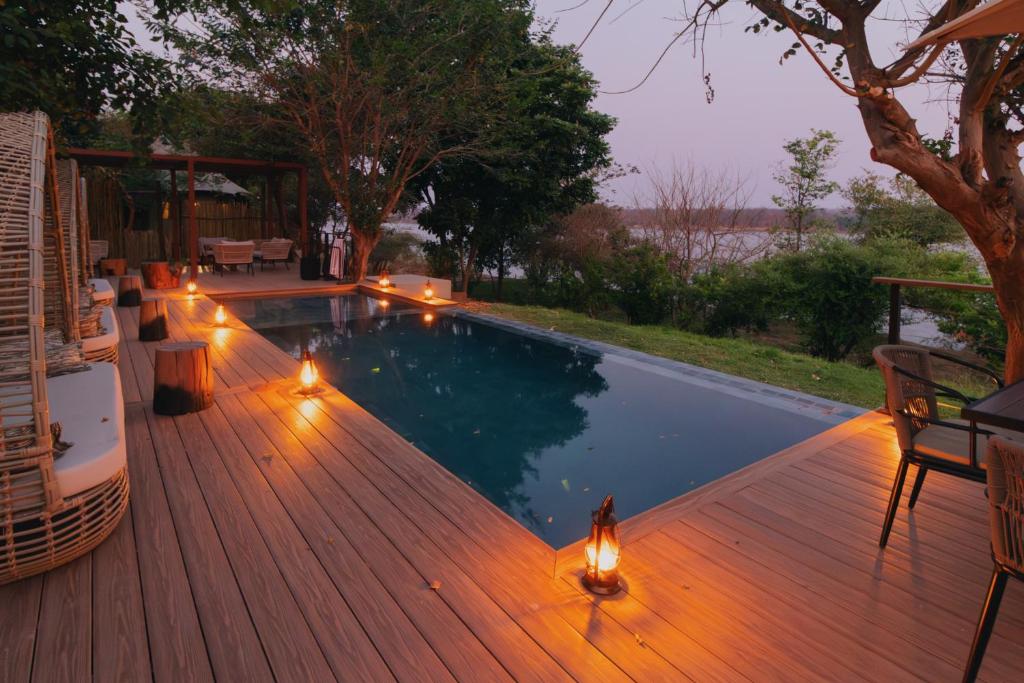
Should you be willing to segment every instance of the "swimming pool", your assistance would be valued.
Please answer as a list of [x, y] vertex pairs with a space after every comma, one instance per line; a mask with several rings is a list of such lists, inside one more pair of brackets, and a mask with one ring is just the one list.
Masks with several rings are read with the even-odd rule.
[[385, 308], [377, 298], [354, 294], [345, 296], [236, 301], [226, 304], [235, 315], [296, 359], [308, 343], [322, 377], [554, 547], [560, 547], [584, 536], [589, 531], [589, 515], [606, 493], [614, 493], [619, 517], [627, 518], [741, 468], [858, 414], [859, 409], [682, 364], [462, 312], [438, 313], [428, 322], [422, 309], [393, 300]]

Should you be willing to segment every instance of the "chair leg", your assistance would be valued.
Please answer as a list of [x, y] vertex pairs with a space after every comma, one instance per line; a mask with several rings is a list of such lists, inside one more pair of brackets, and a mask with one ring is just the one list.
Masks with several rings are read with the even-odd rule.
[[978, 675], [989, 639], [993, 630], [1004, 590], [1009, 575], [998, 567], [994, 568], [988, 591], [982, 609], [963, 678], [964, 683], [973, 683]]
[[898, 508], [899, 501], [909, 465], [909, 463], [905, 457], [901, 456], [900, 461], [891, 493], [883, 525], [881, 536], [879, 542], [880, 548], [885, 548]]
[[917, 500], [924, 482], [927, 471], [927, 468], [918, 465], [918, 470], [909, 500], [908, 504], [908, 508], [913, 509]]

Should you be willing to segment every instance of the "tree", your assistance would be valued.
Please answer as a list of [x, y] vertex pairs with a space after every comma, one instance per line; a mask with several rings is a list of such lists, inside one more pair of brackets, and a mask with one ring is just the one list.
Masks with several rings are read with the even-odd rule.
[[863, 176], [852, 179], [842, 193], [850, 202], [855, 218], [851, 231], [865, 240], [876, 239], [881, 236], [900, 237], [914, 242], [923, 247], [964, 241], [964, 232], [949, 213], [943, 210], [908, 177], [899, 174], [890, 180], [888, 190], [882, 184], [882, 178], [874, 174], [868, 173]]
[[[164, 35], [180, 49], [191, 79], [247, 93], [269, 106], [260, 111], [261, 125], [289, 130], [311, 155], [346, 218], [353, 242], [353, 277], [364, 277], [369, 255], [380, 238], [382, 221], [403, 206], [408, 183], [442, 159], [472, 152], [490, 132], [499, 128], [497, 101], [504, 99], [504, 65], [508, 63], [507, 53], [529, 29], [533, 18], [525, 0], [478, 0], [456, 3], [433, 0], [297, 0], [287, 3], [239, 2], [205, 2], [182, 23], [177, 16], [150, 17]], [[462, 135], [450, 134], [456, 126]]]
[[715, 265], [745, 262], [763, 255], [770, 246], [770, 241], [758, 239], [757, 235], [745, 229], [750, 219], [747, 207], [751, 196], [748, 179], [725, 170], [717, 171], [701, 168], [690, 162], [683, 164], [675, 163], [668, 172], [653, 170], [648, 173], [651, 192], [650, 197], [634, 200], [638, 213], [644, 217], [639, 227], [644, 240], [668, 256], [671, 269], [685, 283], [696, 273], [708, 271]]
[[418, 188], [427, 208], [418, 214], [418, 222], [455, 255], [465, 292], [472, 275], [486, 263], [498, 270], [498, 298], [510, 258], [528, 255], [537, 245], [553, 214], [567, 214], [578, 206], [595, 200], [598, 174], [612, 166], [606, 137], [616, 120], [591, 108], [597, 87], [592, 75], [581, 66], [578, 54], [570, 48], [553, 44], [547, 31], [535, 36], [523, 36], [515, 58], [507, 64], [508, 97], [503, 101], [504, 119], [500, 130], [474, 155], [444, 159], [418, 180]]
[[[152, 107], [161, 92], [174, 85], [164, 61], [138, 46], [115, 0], [22, 0], [0, 4], [0, 84], [0, 111], [41, 110], [48, 114], [66, 141], [80, 143], [94, 132], [97, 118], [106, 107], [132, 109], [137, 124], [142, 125], [153, 113]], [[153, 5], [160, 8], [168, 3], [157, 1]]]
[[[876, 63], [872, 54], [893, 54], [899, 50], [881, 49], [878, 40], [869, 40], [869, 29], [898, 20], [899, 6], [886, 4], [884, 21], [874, 21], [880, 0], [747, 0], [761, 16], [747, 29], [756, 34], [768, 29], [793, 32], [798, 40], [782, 56], [791, 57], [802, 47], [834, 85], [855, 99], [870, 144], [872, 159], [907, 175], [942, 208], [954, 216], [982, 255], [992, 280], [998, 305], [1007, 328], [1005, 375], [1007, 381], [1024, 379], [1024, 227], [1024, 183], [1019, 146], [1024, 139], [1024, 41], [1019, 37], [965, 39], [935, 47], [928, 44], [916, 46], [885, 66]], [[955, 131], [949, 141], [932, 141], [918, 130], [916, 120], [899, 100], [898, 89], [923, 79], [947, 86], [949, 101], [956, 106]], [[940, 27], [976, 7], [978, 3], [947, 0], [924, 9], [918, 5], [907, 7], [904, 22], [909, 34], [922, 35]], [[697, 0], [679, 36], [701, 40], [728, 0]], [[953, 155], [951, 141], [956, 139], [957, 152]]]
[[783, 148], [791, 157], [790, 165], [778, 168], [772, 178], [783, 187], [783, 195], [773, 195], [772, 201], [786, 212], [790, 229], [795, 235], [795, 251], [801, 251], [804, 233], [808, 227], [818, 202], [838, 190], [838, 184], [828, 179], [827, 174], [832, 166], [839, 141], [831, 131], [812, 129], [812, 135], [807, 138], [797, 138], [786, 142]]

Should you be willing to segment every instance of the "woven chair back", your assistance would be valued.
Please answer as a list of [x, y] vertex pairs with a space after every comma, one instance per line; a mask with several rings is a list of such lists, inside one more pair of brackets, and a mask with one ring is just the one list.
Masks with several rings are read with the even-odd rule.
[[261, 256], [263, 260], [283, 260], [288, 258], [292, 245], [292, 240], [287, 239], [264, 240], [261, 246]]
[[241, 243], [221, 242], [213, 246], [215, 260], [217, 264], [228, 265], [252, 263], [255, 246], [253, 242]]
[[988, 442], [987, 461], [987, 479], [992, 551], [997, 562], [1019, 573], [1024, 573], [1024, 444], [1001, 437], [991, 437]]
[[896, 371], [898, 367], [926, 380], [933, 381], [933, 377], [929, 354], [926, 350], [904, 345], [882, 345], [874, 349], [873, 356], [885, 380], [887, 406], [892, 417], [901, 449], [908, 450], [912, 448], [914, 436], [928, 425], [926, 421], [914, 419], [915, 415], [936, 420], [939, 416], [935, 389]]

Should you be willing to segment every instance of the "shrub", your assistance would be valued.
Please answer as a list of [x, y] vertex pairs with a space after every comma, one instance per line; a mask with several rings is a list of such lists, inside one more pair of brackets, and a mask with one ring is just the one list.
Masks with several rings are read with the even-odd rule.
[[739, 330], [763, 330], [767, 327], [775, 299], [768, 284], [769, 279], [761, 269], [736, 265], [712, 268], [709, 272], [695, 275], [690, 286], [684, 288], [681, 297], [682, 316], [680, 322], [681, 326], [694, 331], [714, 336], [734, 336]]
[[885, 288], [872, 284], [871, 278], [879, 272], [878, 263], [872, 260], [869, 251], [838, 238], [829, 238], [815, 242], [806, 252], [773, 258], [767, 265], [781, 270], [784, 284], [783, 289], [787, 309], [797, 325], [807, 351], [830, 360], [841, 360], [862, 343], [875, 335], [886, 309], [887, 298]]
[[662, 322], [669, 314], [679, 289], [677, 278], [672, 274], [665, 255], [649, 244], [641, 244], [617, 250], [610, 265], [610, 279], [615, 288], [619, 304], [631, 324], [656, 324]]

